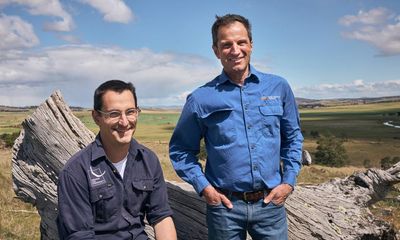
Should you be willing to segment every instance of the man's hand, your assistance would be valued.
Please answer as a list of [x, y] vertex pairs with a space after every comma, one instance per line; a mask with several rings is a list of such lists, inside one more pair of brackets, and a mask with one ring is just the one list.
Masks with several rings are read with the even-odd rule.
[[202, 192], [202, 194], [204, 197], [208, 205], [217, 205], [221, 203], [228, 208], [232, 210], [233, 206], [231, 202], [227, 197], [212, 186], [210, 185], [208, 185]]
[[288, 196], [290, 195], [293, 190], [293, 187], [290, 185], [285, 183], [279, 185], [273, 189], [272, 190], [264, 199], [264, 203], [268, 204], [271, 200], [275, 205], [283, 205]]

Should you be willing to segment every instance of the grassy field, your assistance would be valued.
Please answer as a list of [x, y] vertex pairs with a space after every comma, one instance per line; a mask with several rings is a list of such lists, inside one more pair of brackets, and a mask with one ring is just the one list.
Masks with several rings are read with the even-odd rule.
[[16, 197], [12, 188], [11, 165], [11, 150], [7, 149], [0, 149], [0, 240], [11, 240], [18, 239], [25, 240], [40, 239], [39, 231], [40, 217], [36, 210], [32, 205], [25, 203], [18, 199]]
[[[372, 166], [379, 167], [381, 159], [386, 156], [400, 156], [400, 129], [384, 126], [383, 122], [390, 121], [400, 124], [400, 103], [379, 103], [381, 104], [358, 105], [301, 110], [301, 124], [305, 139], [304, 148], [314, 153], [317, 139], [312, 137], [311, 131], [321, 134], [330, 133], [338, 137], [346, 138], [345, 147], [350, 159], [345, 168], [332, 168], [315, 165], [303, 167], [298, 180], [298, 184], [317, 184], [336, 177], [345, 177], [355, 172], [365, 170], [363, 165], [367, 158]], [[11, 165], [11, 151], [6, 149], [0, 149], [0, 239], [39, 239], [39, 217], [34, 208], [18, 200], [12, 190]], [[159, 157], [163, 168], [165, 177], [170, 180], [180, 181], [171, 167], [168, 155], [168, 142], [179, 115], [179, 112], [157, 111], [143, 111], [140, 116], [135, 137], [142, 143], [155, 151]], [[400, 205], [390, 199], [376, 203], [372, 210], [376, 215], [394, 223], [400, 229]], [[0, 134], [17, 132], [22, 128], [20, 124], [29, 112], [18, 113], [0, 112]], [[74, 114], [92, 131], [97, 133], [98, 129], [91, 118], [90, 111], [81, 111]], [[395, 191], [391, 194], [398, 194], [400, 191]]]

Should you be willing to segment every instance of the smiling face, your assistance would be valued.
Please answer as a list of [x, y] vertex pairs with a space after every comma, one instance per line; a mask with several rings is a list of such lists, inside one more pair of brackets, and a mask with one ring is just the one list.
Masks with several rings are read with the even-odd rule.
[[95, 110], [92, 113], [93, 118], [96, 123], [100, 129], [100, 134], [102, 141], [105, 146], [118, 148], [123, 147], [129, 146], [133, 135], [136, 129], [137, 118], [129, 120], [125, 114], [125, 110], [137, 107], [132, 92], [128, 90], [125, 90], [120, 93], [111, 90], [107, 90], [102, 97], [102, 107], [101, 111], [106, 112], [115, 111], [119, 111], [123, 113], [120, 118], [114, 119], [110, 117]]
[[252, 43], [249, 38], [247, 31], [245, 27], [242, 23], [236, 21], [228, 25], [222, 26], [218, 29], [217, 39], [217, 44], [213, 48], [215, 54], [220, 61], [223, 66], [224, 70], [233, 81], [240, 83], [246, 78], [249, 72], [249, 67], [250, 59], [252, 48]]

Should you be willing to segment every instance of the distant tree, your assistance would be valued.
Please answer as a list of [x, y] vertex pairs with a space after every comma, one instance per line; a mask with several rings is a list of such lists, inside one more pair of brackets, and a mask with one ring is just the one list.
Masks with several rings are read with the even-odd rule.
[[319, 138], [320, 136], [318, 131], [311, 130], [310, 133], [310, 135], [314, 138]]
[[364, 158], [363, 165], [363, 166], [367, 168], [371, 168], [372, 167], [372, 163], [370, 159], [366, 158], [365, 160]]
[[207, 154], [204, 140], [203, 138], [200, 143], [200, 151], [198, 155], [196, 156], [201, 160], [206, 160], [207, 158]]
[[340, 134], [340, 138], [345, 142], [347, 142], [349, 140], [347, 134], [343, 132]]
[[14, 143], [16, 138], [20, 135], [20, 132], [15, 132], [13, 133], [5, 133], [0, 135], [0, 141], [4, 142], [4, 146], [7, 148], [11, 148], [12, 147]]
[[393, 157], [387, 156], [383, 158], [382, 158], [380, 162], [381, 166], [381, 168], [385, 170], [388, 169], [398, 162], [400, 161], [400, 157], [398, 156]]
[[325, 136], [321, 136], [317, 142], [318, 146], [317, 145], [317, 150], [315, 154], [315, 163], [328, 166], [336, 167], [340, 167], [344, 166], [348, 158], [346, 151], [343, 145], [343, 140], [336, 137], [332, 135]]

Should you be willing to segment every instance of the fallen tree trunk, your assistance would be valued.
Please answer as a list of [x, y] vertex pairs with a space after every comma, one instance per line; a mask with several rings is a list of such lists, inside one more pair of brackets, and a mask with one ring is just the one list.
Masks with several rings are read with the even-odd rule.
[[[59, 172], [65, 163], [73, 154], [94, 140], [94, 135], [73, 114], [62, 98], [61, 94], [57, 91], [34, 111], [22, 124], [23, 128], [13, 147], [12, 168], [14, 187], [17, 196], [25, 201], [36, 205], [41, 217], [41, 239], [58, 239], [55, 220], [57, 215], [57, 195], [56, 188]], [[310, 186], [297, 186], [294, 192], [287, 201], [286, 206], [288, 214], [289, 230], [289, 239], [398, 239], [391, 224], [376, 219], [366, 206], [383, 198], [393, 184], [400, 182], [400, 161], [389, 170], [370, 169], [363, 173], [356, 174], [344, 179], [336, 179], [323, 184]], [[167, 182], [170, 205], [174, 211], [174, 217], [179, 239], [207, 239], [207, 228], [205, 222], [205, 201], [197, 195], [191, 186], [185, 183]], [[153, 229], [147, 225], [146, 230], [153, 240]]]

